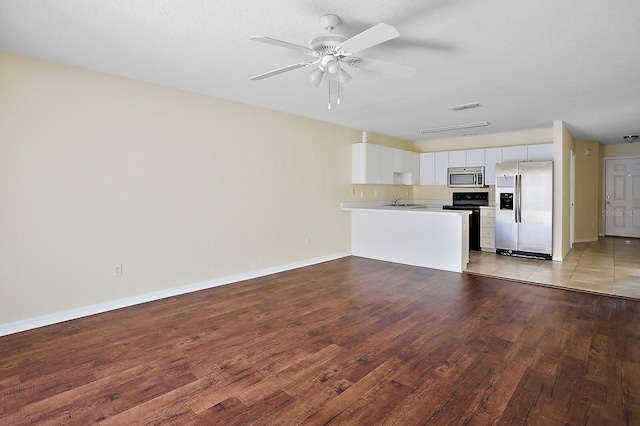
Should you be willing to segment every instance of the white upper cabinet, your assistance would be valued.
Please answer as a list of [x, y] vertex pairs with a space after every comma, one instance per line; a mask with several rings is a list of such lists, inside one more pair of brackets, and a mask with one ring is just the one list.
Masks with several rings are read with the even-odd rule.
[[496, 164], [503, 162], [502, 152], [503, 153], [502, 148], [486, 148], [485, 151], [485, 184], [490, 185], [495, 185], [495, 174]]
[[449, 167], [464, 167], [481, 166], [485, 165], [485, 149], [474, 149], [472, 150], [465, 150], [449, 151]]
[[423, 153], [419, 154], [420, 160], [420, 178], [419, 185], [435, 185], [435, 153], [431, 152], [432, 153]]
[[404, 170], [411, 172], [412, 180], [411, 184], [415, 185], [419, 184], [420, 168], [420, 162], [419, 153], [405, 151], [405, 158], [407, 162], [408, 166]]
[[447, 173], [447, 169], [449, 166], [449, 152], [446, 151], [442, 152], [435, 152], [435, 185], [447, 185], [447, 180], [448, 178]]
[[[371, 166], [372, 158], [373, 154], [365, 144], [354, 144], [352, 147], [352, 183], [364, 183], [373, 178], [379, 179], [379, 176], [372, 176], [373, 170]], [[379, 164], [379, 159], [377, 161]]]
[[490, 185], [495, 185], [495, 164], [502, 163], [553, 160], [553, 143], [544, 144], [489, 148], [481, 149], [419, 153], [384, 146], [366, 143], [352, 144], [352, 183], [411, 185], [447, 185], [447, 167], [462, 167], [485, 166], [485, 184]]
[[527, 148], [528, 147], [525, 145], [520, 146], [502, 147], [502, 162], [506, 163], [521, 162], [526, 162], [528, 157], [527, 152]]
[[394, 176], [394, 184], [417, 185], [419, 178], [420, 159], [418, 153], [399, 149], [393, 149], [394, 155], [394, 166], [393, 170]]
[[528, 145], [528, 161], [542, 161], [553, 160], [553, 143], [548, 144]]
[[552, 142], [547, 144], [541, 144], [524, 146], [502, 147], [503, 155], [502, 162], [508, 163], [513, 162], [542, 161], [553, 160], [553, 146]]
[[380, 151], [380, 179], [378, 183], [383, 184], [393, 184], [394, 182], [395, 153], [393, 148], [384, 146], [376, 146]]
[[448, 162], [448, 167], [464, 167], [467, 165], [466, 154], [466, 150], [460, 150], [456, 151], [449, 151]]
[[383, 183], [382, 163], [384, 147], [376, 145], [360, 143], [352, 145], [352, 183]]
[[485, 166], [485, 149], [475, 149], [471, 150], [466, 150], [466, 166]]
[[352, 183], [361, 184], [399, 184], [412, 185], [417, 184], [419, 176], [419, 153], [406, 151], [384, 146], [366, 143], [358, 143], [352, 145]]

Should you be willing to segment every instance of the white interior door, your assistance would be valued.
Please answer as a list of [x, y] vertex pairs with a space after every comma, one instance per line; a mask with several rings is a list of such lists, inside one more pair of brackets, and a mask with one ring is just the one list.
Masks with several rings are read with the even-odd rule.
[[605, 198], [606, 208], [605, 235], [640, 238], [640, 158], [625, 158], [623, 159], [606, 159]]

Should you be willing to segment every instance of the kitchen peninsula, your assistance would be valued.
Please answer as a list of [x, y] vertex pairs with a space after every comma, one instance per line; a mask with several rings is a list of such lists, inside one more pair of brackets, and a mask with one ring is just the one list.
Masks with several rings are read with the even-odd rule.
[[469, 259], [469, 211], [452, 211], [426, 205], [393, 206], [380, 204], [376, 205], [369, 203], [342, 203], [342, 209], [351, 212], [351, 250], [353, 255], [374, 259], [456, 272], [461, 272], [466, 269]]

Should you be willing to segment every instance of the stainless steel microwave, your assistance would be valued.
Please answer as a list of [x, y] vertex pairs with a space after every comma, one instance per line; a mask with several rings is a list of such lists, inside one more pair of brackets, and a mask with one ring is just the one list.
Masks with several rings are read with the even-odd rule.
[[457, 188], [483, 188], [488, 186], [485, 183], [485, 166], [475, 166], [473, 167], [449, 167], [447, 170], [447, 183], [448, 187]]

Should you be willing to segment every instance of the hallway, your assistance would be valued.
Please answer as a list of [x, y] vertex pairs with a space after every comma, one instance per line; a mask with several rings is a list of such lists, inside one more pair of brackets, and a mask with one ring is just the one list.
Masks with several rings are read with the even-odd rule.
[[495, 253], [471, 251], [469, 264], [466, 272], [471, 273], [512, 279], [540, 284], [640, 299], [640, 239], [617, 237], [600, 237], [598, 242], [577, 243], [562, 262], [526, 259], [496, 255]]

